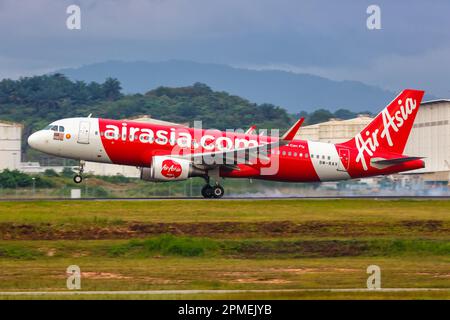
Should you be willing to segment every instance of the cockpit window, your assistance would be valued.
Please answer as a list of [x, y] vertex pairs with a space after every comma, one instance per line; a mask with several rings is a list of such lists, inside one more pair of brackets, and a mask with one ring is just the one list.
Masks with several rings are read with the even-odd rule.
[[49, 130], [57, 132], [64, 132], [65, 130], [66, 129], [62, 126], [54, 125], [51, 124], [47, 126], [42, 130]]

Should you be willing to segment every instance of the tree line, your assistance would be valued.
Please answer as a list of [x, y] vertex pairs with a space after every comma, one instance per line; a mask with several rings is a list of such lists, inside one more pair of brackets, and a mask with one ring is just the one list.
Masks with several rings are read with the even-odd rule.
[[17, 80], [5, 79], [0, 82], [0, 120], [7, 120], [23, 123], [25, 127], [24, 131], [23, 148], [28, 155], [27, 160], [39, 160], [43, 155], [29, 150], [25, 138], [34, 131], [42, 128], [51, 122], [62, 118], [86, 116], [92, 113], [92, 117], [101, 117], [119, 119], [135, 117], [141, 115], [148, 115], [153, 118], [167, 121], [192, 124], [193, 120], [202, 120], [203, 127], [220, 129], [245, 128], [255, 124], [260, 128], [272, 128], [287, 129], [300, 115], [306, 118], [305, 124], [310, 124], [326, 121], [331, 118], [339, 118], [346, 119], [354, 117], [355, 113], [342, 109], [333, 113], [324, 109], [320, 109], [311, 113], [301, 112], [295, 115], [290, 114], [282, 107], [271, 104], [257, 104], [240, 97], [221, 91], [214, 91], [205, 84], [197, 83], [190, 86], [176, 88], [160, 87], [143, 94], [123, 94], [120, 82], [116, 79], [108, 78], [103, 83], [78, 81], [71, 80], [61, 73], [21, 78]]

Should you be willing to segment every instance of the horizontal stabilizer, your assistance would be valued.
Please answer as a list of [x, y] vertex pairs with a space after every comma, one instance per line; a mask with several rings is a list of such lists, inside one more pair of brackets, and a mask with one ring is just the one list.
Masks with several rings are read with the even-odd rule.
[[371, 162], [372, 164], [387, 165], [393, 165], [400, 164], [406, 162], [423, 159], [425, 157], [403, 157], [401, 158], [385, 159], [375, 158], [377, 159], [372, 159]]

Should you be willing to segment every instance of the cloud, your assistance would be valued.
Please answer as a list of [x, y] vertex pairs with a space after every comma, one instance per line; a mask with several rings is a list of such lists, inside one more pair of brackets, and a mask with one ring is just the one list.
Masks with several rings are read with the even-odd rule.
[[399, 55], [395, 54], [382, 56], [376, 59], [365, 68], [353, 67], [305, 67], [288, 64], [244, 65], [236, 65], [240, 67], [259, 70], [282, 70], [297, 73], [307, 73], [317, 75], [334, 80], [355, 80], [378, 86], [382, 88], [398, 91], [407, 88], [423, 89], [433, 95], [444, 97], [450, 97], [450, 47], [446, 47], [428, 51], [423, 53], [409, 56]]
[[[424, 79], [422, 84], [437, 92], [445, 92], [444, 82], [448, 80], [444, 72], [450, 63], [445, 55], [449, 47], [450, 31], [450, 21], [447, 14], [450, 10], [450, 2], [443, 0], [428, 2], [414, 0], [376, 1], [381, 8], [382, 30], [369, 32], [366, 27], [366, 9], [373, 1], [275, 0], [99, 0], [0, 0], [0, 55], [4, 62], [3, 77], [16, 77], [21, 73], [30, 74], [58, 68], [114, 59], [123, 60], [157, 60], [180, 59], [238, 65], [274, 67], [307, 72], [337, 79], [352, 79], [365, 81], [392, 89], [405, 85], [405, 79], [400, 75], [409, 75], [416, 79]], [[66, 29], [66, 7], [74, 3], [81, 7], [82, 29], [77, 32]]]

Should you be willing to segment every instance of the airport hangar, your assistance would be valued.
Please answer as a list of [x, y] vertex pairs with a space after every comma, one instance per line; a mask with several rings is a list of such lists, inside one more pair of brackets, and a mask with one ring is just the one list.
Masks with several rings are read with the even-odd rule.
[[[426, 168], [414, 171], [424, 181], [448, 184], [450, 180], [450, 100], [433, 100], [422, 103], [416, 118], [415, 123], [404, 152], [408, 155], [425, 157]], [[21, 148], [23, 125], [5, 121], [0, 121], [0, 171], [7, 169], [12, 170], [16, 169], [28, 173], [38, 173], [50, 168], [60, 172], [64, 167], [42, 166], [38, 163], [30, 162], [21, 162]], [[357, 118], [347, 120], [333, 119], [327, 122], [301, 127], [297, 138], [333, 143], [343, 142], [353, 137], [372, 121], [372, 118], [366, 115], [359, 115]], [[86, 172], [101, 175], [122, 175], [130, 177], [139, 177], [139, 170], [133, 167], [107, 164], [87, 163]], [[132, 120], [156, 123], [164, 122], [146, 116]]]

